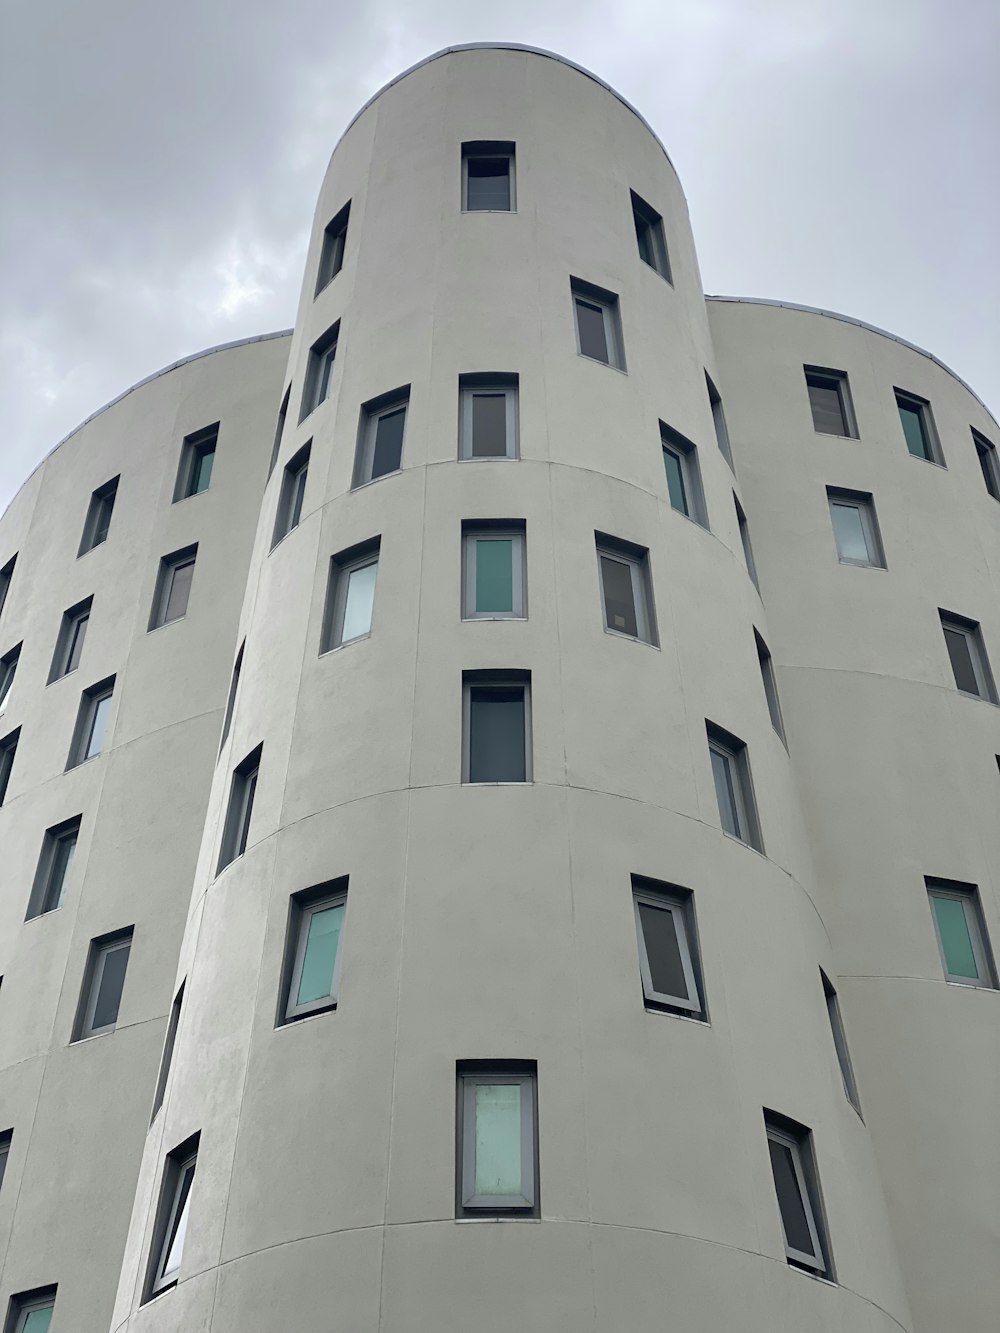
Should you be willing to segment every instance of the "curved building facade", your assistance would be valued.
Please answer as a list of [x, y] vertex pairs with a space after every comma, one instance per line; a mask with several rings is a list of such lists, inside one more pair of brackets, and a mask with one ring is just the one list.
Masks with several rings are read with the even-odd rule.
[[0, 1105], [11, 1139], [0, 1199], [0, 1281], [11, 1333], [321, 1330], [821, 1330], [825, 1333], [986, 1333], [995, 1326], [998, 1223], [996, 938], [1000, 727], [989, 654], [1000, 651], [999, 429], [975, 395], [932, 357], [886, 334], [825, 312], [704, 296], [682, 190], [662, 146], [635, 111], [596, 78], [542, 51], [481, 46], [443, 51], [390, 84], [358, 114], [336, 148], [320, 194], [295, 330], [186, 361], [130, 392], [53, 451], [1, 521], [0, 822], [7, 856], [0, 1019]]

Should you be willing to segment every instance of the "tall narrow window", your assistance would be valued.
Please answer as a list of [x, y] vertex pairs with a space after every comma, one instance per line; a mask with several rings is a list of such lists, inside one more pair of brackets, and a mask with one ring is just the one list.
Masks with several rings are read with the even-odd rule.
[[268, 479], [272, 475], [279, 453], [290, 401], [291, 383], [285, 391], [279, 410], [268, 469]]
[[4, 1333], [49, 1333], [56, 1297], [57, 1287], [53, 1286], [35, 1289], [12, 1296], [6, 1323], [4, 1327]]
[[738, 525], [739, 533], [747, 571], [754, 585], [759, 588], [758, 579], [750, 538], [748, 521], [739, 500], [734, 491], [733, 496]]
[[154, 1119], [163, 1102], [171, 1067], [173, 1054], [183, 1003], [184, 983], [182, 983], [176, 994], [170, 1011], [155, 1091], [150, 1124]]
[[785, 1253], [788, 1263], [834, 1281], [811, 1135], [807, 1128], [774, 1113], [765, 1111], [764, 1116], [771, 1166], [784, 1236]]
[[716, 438], [719, 449], [732, 469], [734, 465], [722, 399], [715, 385], [706, 371], [705, 376], [708, 395], [711, 408]]
[[284, 469], [279, 497], [271, 549], [300, 523], [312, 443], [310, 440], [299, 449]]
[[133, 927], [95, 939], [91, 943], [74, 1033], [75, 1041], [111, 1032], [116, 1028], [133, 936]]
[[784, 743], [785, 737], [772, 658], [766, 644], [755, 628], [754, 635], [764, 691], [772, 724], [779, 737]]
[[313, 1013], [335, 1008], [338, 1000], [343, 930], [347, 896], [347, 881], [346, 877], [292, 895], [287, 937], [279, 1023], [287, 1023]]
[[234, 769], [217, 871], [219, 873], [236, 859], [243, 855], [247, 846], [259, 769], [262, 755], [261, 743]]
[[79, 665], [94, 598], [91, 596], [64, 611], [61, 623], [48, 679], [49, 684], [76, 670]]
[[0, 615], [3, 612], [6, 602], [16, 563], [17, 557], [16, 552], [0, 569]]
[[21, 728], [18, 727], [0, 740], [0, 806], [5, 802], [8, 786], [16, 754]]
[[381, 539], [377, 537], [341, 553], [331, 558], [320, 652], [325, 652], [366, 637], [371, 633], [374, 602]]
[[710, 759], [722, 827], [726, 833], [763, 853], [763, 845], [758, 821], [746, 744], [733, 735], [706, 721]]
[[634, 192], [630, 191], [633, 219], [640, 258], [648, 265], [669, 282], [672, 282], [662, 216]]
[[78, 554], [78, 558], [104, 542], [107, 538], [117, 493], [120, 476], [116, 476], [93, 492], [89, 504]]
[[72, 743], [66, 765], [67, 771], [100, 754], [103, 749], [111, 711], [115, 680], [112, 676], [88, 688], [82, 694]]
[[463, 783], [524, 783], [532, 780], [531, 763], [530, 672], [506, 671], [471, 671], [463, 673]]
[[166, 1159], [151, 1249], [144, 1294], [145, 1301], [176, 1284], [182, 1262], [190, 1209], [191, 1193], [195, 1173], [200, 1135], [197, 1133], [173, 1150]]
[[899, 416], [907, 448], [911, 455], [944, 466], [944, 461], [928, 401], [915, 395], [896, 388], [894, 392]]
[[1000, 466], [996, 446], [973, 428], [972, 435], [987, 492], [996, 500], [1000, 501]]
[[571, 278], [570, 283], [573, 302], [578, 354], [625, 371], [625, 364], [618, 296], [579, 279]]
[[456, 1216], [511, 1215], [538, 1216], [537, 1069], [535, 1062], [488, 1061], [481, 1063], [460, 1060], [457, 1067], [457, 1158], [459, 1165], [456, 1198]]
[[997, 985], [996, 971], [984, 923], [978, 889], [975, 885], [946, 880], [927, 878], [926, 882], [939, 949], [946, 980], [961, 984], [995, 989]]
[[6, 709], [14, 680], [22, 646], [22, 643], [18, 643], [0, 658], [0, 715]]
[[150, 631], [183, 618], [187, 612], [197, 555], [198, 545], [191, 546], [162, 557], [160, 564], [148, 628]]
[[364, 404], [361, 411], [354, 480], [353, 485], [357, 487], [400, 469], [404, 442], [406, 420], [410, 391], [409, 386], [405, 386], [388, 394]]
[[174, 494], [174, 502], [206, 492], [211, 482], [220, 424], [217, 422], [185, 437], [183, 441]]
[[299, 420], [303, 420], [329, 397], [340, 329], [339, 319], [312, 345], [308, 354], [302, 401]]
[[6, 1170], [10, 1149], [12, 1144], [13, 1130], [9, 1129], [0, 1133], [0, 1190], [2, 1190], [2, 1185]]
[[239, 685], [245, 646], [245, 639], [240, 645], [233, 668], [223, 724], [222, 735], [220, 742], [220, 753], [228, 738], [231, 726]]
[[463, 460], [505, 458], [515, 460], [518, 456], [518, 376], [468, 374], [459, 377], [459, 458]]
[[961, 692], [996, 703], [997, 695], [979, 623], [939, 609], [941, 624], [957, 688]]
[[877, 568], [886, 568], [872, 494], [827, 487], [827, 494], [839, 562]]
[[842, 371], [806, 365], [804, 371], [815, 432], [844, 437], [857, 438], [857, 433], [847, 374]]
[[343, 265], [350, 209], [350, 201], [335, 216], [325, 229], [323, 238], [319, 263], [315, 295], [319, 294], [341, 270]]
[[656, 645], [657, 641], [648, 566], [648, 551], [597, 532], [596, 539], [602, 608], [605, 629], [609, 632]]
[[526, 611], [525, 525], [523, 521], [498, 520], [491, 522], [480, 521], [463, 523], [463, 619], [483, 619], [525, 618]]
[[508, 141], [475, 141], [462, 144], [462, 211], [512, 212], [516, 210], [515, 180], [515, 144]]
[[693, 896], [691, 891], [632, 875], [633, 901], [638, 940], [640, 969], [646, 1006], [704, 1020], [706, 1015], [702, 994], [701, 971], [694, 917]]
[[836, 990], [824, 972], [820, 969], [821, 980], [834, 1044], [845, 1092], [850, 1102], [860, 1114], [860, 1103], [854, 1074], [847, 1043]]
[[25, 920], [45, 914], [60, 907], [64, 898], [67, 882], [77, 843], [82, 817], [78, 816], [52, 827], [45, 832]]
[[676, 510], [704, 527], [708, 526], [701, 476], [696, 445], [675, 430], [661, 421], [659, 425], [667, 488], [671, 505]]

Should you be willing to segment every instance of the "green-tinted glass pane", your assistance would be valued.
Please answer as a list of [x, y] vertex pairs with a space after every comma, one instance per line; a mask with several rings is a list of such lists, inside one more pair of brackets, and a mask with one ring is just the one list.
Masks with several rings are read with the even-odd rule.
[[898, 403], [899, 413], [908, 449], [912, 455], [925, 459], [929, 459], [930, 455], [920, 408]]
[[193, 473], [192, 488], [192, 494], [199, 494], [209, 489], [213, 467], [215, 453], [214, 449], [201, 453], [197, 456]]
[[344, 911], [344, 904], [339, 904], [313, 913], [311, 917], [296, 1000], [298, 1006], [329, 996], [331, 992]]
[[967, 922], [964, 904], [956, 898], [934, 896], [932, 899], [948, 975], [978, 979], [979, 975]]
[[517, 1084], [476, 1085], [476, 1150], [475, 1191], [478, 1196], [521, 1195], [521, 1086]]
[[513, 609], [513, 538], [484, 538], [476, 540], [476, 574], [475, 605], [477, 613], [511, 613]]
[[54, 1308], [50, 1306], [48, 1308], [31, 1311], [28, 1315], [24, 1327], [24, 1333], [48, 1333]]
[[686, 516], [689, 512], [681, 461], [679, 457], [671, 450], [664, 448], [663, 456], [671, 505]]

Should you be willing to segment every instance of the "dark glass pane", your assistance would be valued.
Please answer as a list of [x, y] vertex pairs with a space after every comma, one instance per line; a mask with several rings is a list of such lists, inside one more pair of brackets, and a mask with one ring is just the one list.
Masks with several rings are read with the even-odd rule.
[[176, 1206], [169, 1235], [164, 1246], [164, 1256], [160, 1275], [165, 1277], [174, 1273], [178, 1270], [182, 1259], [188, 1216], [189, 1197], [195, 1169], [193, 1163], [186, 1168], [180, 1184]]
[[738, 810], [733, 784], [733, 759], [712, 748], [711, 753], [712, 768], [723, 829], [732, 836], [743, 839], [739, 821]]
[[654, 990], [659, 994], [685, 999], [690, 999], [677, 937], [673, 912], [640, 902], [638, 906], [652, 985]]
[[168, 575], [170, 585], [163, 617], [164, 624], [185, 616], [187, 608], [195, 563], [193, 560], [172, 568]]
[[475, 558], [476, 568], [475, 593], [475, 610], [482, 614], [509, 614], [513, 612], [513, 538], [478, 538], [476, 542]]
[[9, 1154], [9, 1141], [0, 1145], [0, 1187], [1, 1189]]
[[245, 777], [241, 816], [236, 853], [237, 857], [245, 852], [247, 844], [258, 772], [255, 770]]
[[815, 431], [843, 436], [848, 435], [838, 381], [812, 377], [807, 380], [809, 396]]
[[474, 457], [503, 457], [507, 454], [506, 395], [502, 393], [474, 393], [472, 397], [472, 443], [471, 452]]
[[467, 210], [472, 211], [510, 211], [509, 159], [502, 158], [468, 158], [467, 163], [468, 187], [467, 192]]
[[106, 955], [101, 977], [91, 1028], [97, 1029], [113, 1025], [117, 1019], [131, 945], [124, 945], [109, 951]]
[[112, 696], [108, 695], [97, 700], [94, 704], [89, 735], [82, 759], [86, 760], [99, 754], [102, 750], [111, 708]]
[[308, 465], [303, 465], [293, 478], [287, 531], [294, 529], [300, 521], [308, 469]]
[[102, 497], [97, 503], [92, 546], [99, 545], [107, 539], [114, 502], [114, 495]]
[[689, 515], [689, 510], [685, 487], [682, 462], [680, 457], [671, 450], [664, 448], [663, 455], [670, 499], [672, 507], [685, 515]]
[[607, 628], [635, 637], [639, 636], [634, 599], [631, 567], [621, 561], [601, 555], [601, 570], [604, 595]]
[[946, 627], [944, 634], [957, 686], [959, 690], [978, 696], [980, 692], [976, 677], [968, 634]]
[[319, 363], [317, 367], [317, 378], [315, 402], [316, 407], [328, 397], [331, 377], [336, 355], [337, 346], [335, 342], [319, 355]]
[[69, 640], [65, 670], [66, 674], [76, 669], [80, 661], [89, 615], [85, 614], [75, 619], [70, 627]]
[[768, 1139], [772, 1169], [786, 1241], [789, 1247], [807, 1255], [816, 1257], [809, 1229], [806, 1211], [800, 1193], [791, 1150], [788, 1145]]
[[474, 782], [521, 782], [526, 781], [524, 688], [520, 686], [508, 688], [475, 687], [471, 688], [470, 713], [470, 762], [469, 781]]
[[610, 361], [605, 326], [605, 315], [603, 309], [577, 297], [575, 302], [580, 349], [582, 354], [606, 363]]
[[57, 838], [52, 854], [51, 867], [44, 902], [42, 906], [42, 912], [54, 910], [60, 906], [66, 881], [72, 861], [77, 839], [75, 833]]
[[651, 229], [649, 223], [644, 220], [637, 211], [634, 211], [634, 220], [639, 252], [641, 259], [652, 267], [656, 268]]
[[400, 465], [406, 409], [400, 408], [378, 418], [372, 466], [371, 480], [399, 469]]
[[929, 460], [931, 455], [924, 427], [922, 410], [919, 405], [911, 405], [896, 400], [908, 450], [914, 456]]
[[985, 483], [988, 493], [996, 499], [1000, 499], [1000, 475], [998, 477], [996, 451], [992, 446], [981, 445], [977, 444], [978, 455]]

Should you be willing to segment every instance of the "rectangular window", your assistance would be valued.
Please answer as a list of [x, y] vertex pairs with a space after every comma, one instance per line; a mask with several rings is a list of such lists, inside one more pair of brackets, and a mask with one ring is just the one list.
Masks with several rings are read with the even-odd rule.
[[694, 915], [693, 895], [689, 890], [632, 875], [633, 900], [639, 950], [640, 970], [646, 1006], [704, 1020], [707, 1016], [702, 996], [702, 982]]
[[497, 520], [489, 521], [463, 522], [463, 585], [462, 614], [465, 619], [526, 618], [525, 525], [523, 521]]
[[369, 636], [371, 631], [381, 538], [377, 537], [331, 557], [324, 617], [324, 625], [320, 651], [323, 653]]
[[835, 1048], [845, 1092], [850, 1102], [860, 1114], [860, 1103], [836, 991], [826, 974], [820, 968], [820, 974]]
[[661, 421], [659, 425], [665, 472], [670, 503], [673, 508], [703, 526], [708, 527], [704, 496], [696, 446], [692, 442], [675, 430]]
[[77, 1041], [114, 1031], [117, 1022], [133, 936], [133, 927], [92, 940], [77, 1016], [73, 1041]]
[[808, 1129], [786, 1118], [765, 1110], [764, 1117], [772, 1172], [783, 1230], [786, 1257], [789, 1263], [832, 1281], [834, 1277], [824, 1218], [811, 1134]]
[[301, 517], [310, 456], [312, 440], [300, 448], [286, 466], [282, 478], [272, 542], [272, 548], [299, 525]]
[[163, 1103], [171, 1066], [176, 1037], [183, 1004], [184, 983], [182, 982], [171, 1007], [156, 1085], [150, 1123], [152, 1122]]
[[981, 629], [979, 623], [939, 609], [941, 623], [956, 685], [959, 691], [996, 703], [997, 697], [994, 682], [987, 657]]
[[739, 534], [743, 551], [747, 571], [754, 585], [759, 588], [757, 573], [751, 545], [748, 522], [744, 511], [734, 491], [733, 496], [738, 525]]
[[228, 738], [230, 730], [238, 691], [245, 645], [245, 639], [240, 645], [232, 673], [223, 724], [222, 735], [220, 742], [220, 753]]
[[0, 569], [0, 613], [1, 615], [5, 606], [17, 559], [16, 552]]
[[187, 612], [198, 548], [197, 543], [165, 556], [161, 558], [148, 628], [150, 631], [183, 618]]
[[0, 740], [0, 807], [4, 803], [14, 762], [21, 729], [18, 727]]
[[510, 1215], [538, 1216], [537, 1069], [535, 1062], [459, 1061], [458, 1065], [456, 1154], [458, 1163], [456, 1199], [456, 1217]]
[[246, 851], [258, 776], [262, 753], [261, 743], [234, 769], [217, 870], [218, 874]]
[[578, 279], [571, 277], [570, 282], [573, 303], [578, 353], [624, 371], [625, 363], [618, 296]]
[[939, 879], [927, 878], [926, 882], [942, 964], [947, 982], [995, 989], [997, 985], [996, 973], [983, 918], [978, 889], [975, 885]]
[[16, 1294], [11, 1298], [3, 1333], [49, 1333], [56, 1297], [57, 1289], [55, 1285]]
[[200, 1135], [196, 1133], [172, 1151], [166, 1158], [145, 1286], [144, 1302], [177, 1283], [180, 1270], [189, 1218], [191, 1193], [195, 1173]]
[[79, 665], [94, 598], [90, 596], [65, 611], [63, 615], [48, 678], [49, 684], [76, 670]]
[[347, 894], [347, 877], [295, 893], [291, 898], [279, 1016], [279, 1025], [325, 1010], [336, 1008], [338, 999], [343, 933]]
[[13, 1130], [9, 1129], [0, 1133], [0, 1189], [2, 1189], [3, 1180], [5, 1175], [10, 1149], [12, 1144]]
[[785, 738], [772, 658], [766, 644], [755, 628], [754, 635], [765, 695], [772, 724], [780, 739], [784, 742]]
[[353, 486], [357, 487], [399, 470], [401, 465], [410, 387], [405, 385], [389, 394], [364, 404], [361, 413]]
[[462, 144], [462, 211], [479, 211], [512, 212], [516, 210], [515, 178], [515, 143], [506, 141], [475, 141]]
[[670, 283], [672, 281], [662, 216], [634, 192], [630, 191], [633, 218], [640, 258]]
[[894, 392], [901, 424], [908, 451], [911, 455], [944, 466], [944, 461], [928, 401], [924, 399], [896, 388]]
[[350, 209], [350, 201], [335, 215], [324, 231], [315, 292], [317, 296], [341, 270], [343, 264]]
[[857, 433], [847, 374], [842, 371], [806, 365], [804, 371], [815, 432], [857, 439]]
[[470, 671], [463, 674], [463, 783], [523, 783], [532, 781], [531, 757], [530, 673], [519, 671]]
[[872, 494], [827, 487], [827, 494], [839, 560], [843, 563], [876, 568], [886, 568]]
[[279, 453], [289, 405], [290, 401], [291, 385], [289, 384], [285, 391], [278, 414], [267, 475], [269, 479], [273, 472]]
[[0, 658], [0, 715], [6, 709], [14, 680], [21, 650], [23, 643], [19, 643]]
[[77, 816], [45, 831], [26, 916], [26, 920], [45, 914], [60, 907], [64, 898], [66, 886], [76, 847], [82, 818]]
[[655, 645], [657, 641], [648, 566], [648, 551], [619, 541], [600, 533], [595, 533], [599, 570], [602, 609], [605, 629], [609, 632]]
[[711, 764], [722, 827], [726, 833], [763, 853], [764, 849], [758, 821], [746, 743], [706, 720], [706, 726]]
[[300, 422], [313, 412], [330, 394], [333, 369], [335, 362], [340, 325], [339, 319], [312, 345], [308, 354], [300, 416]]
[[996, 446], [973, 428], [972, 434], [987, 492], [996, 500], [1000, 501], [1000, 462], [998, 458]]
[[78, 558], [104, 542], [107, 538], [116, 497], [120, 476], [116, 476], [92, 493], [85, 522], [78, 554]]
[[99, 755], [103, 748], [111, 711], [115, 680], [112, 676], [88, 688], [82, 694], [72, 743], [66, 765], [67, 771]]
[[184, 437], [173, 499], [175, 503], [207, 491], [211, 481], [220, 423], [216, 423]]
[[711, 408], [716, 438], [719, 449], [732, 470], [734, 465], [722, 399], [710, 376], [706, 371], [705, 376], [708, 395]]
[[459, 376], [459, 456], [460, 460], [505, 458], [518, 459], [518, 375], [469, 375]]

